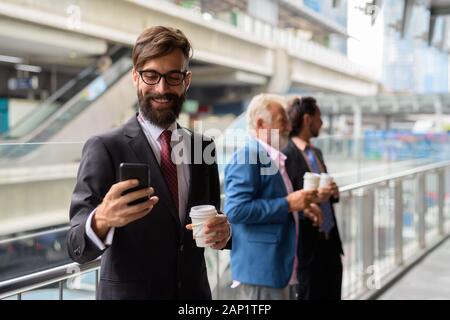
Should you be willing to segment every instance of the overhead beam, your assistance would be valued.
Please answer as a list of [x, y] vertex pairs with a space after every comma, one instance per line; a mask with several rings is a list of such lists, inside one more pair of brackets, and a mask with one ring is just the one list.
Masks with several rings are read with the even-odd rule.
[[438, 17], [434, 15], [430, 15], [429, 24], [428, 41], [428, 45], [431, 46], [433, 41], [433, 38], [435, 33], [435, 29], [437, 18]]
[[448, 44], [449, 28], [448, 17], [443, 17], [442, 32], [442, 38], [440, 42], [440, 48], [441, 50], [445, 50], [448, 48]]
[[341, 0], [333, 0], [332, 3], [333, 8], [336, 8], [340, 6], [341, 4]]
[[401, 37], [404, 38], [406, 34], [409, 29], [410, 23], [411, 21], [414, 4], [414, 0], [404, 0], [404, 4], [402, 21], [401, 30]]
[[433, 15], [437, 16], [444, 15], [449, 15], [450, 13], [450, 5], [448, 6], [443, 6], [433, 7], [433, 5], [430, 9], [430, 14]]

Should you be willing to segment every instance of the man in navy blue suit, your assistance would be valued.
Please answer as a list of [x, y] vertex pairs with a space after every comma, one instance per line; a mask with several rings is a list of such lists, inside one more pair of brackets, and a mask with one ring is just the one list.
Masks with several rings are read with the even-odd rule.
[[253, 98], [247, 110], [248, 128], [251, 136], [245, 147], [235, 153], [225, 169], [225, 210], [233, 231], [231, 258], [231, 266], [234, 288], [237, 284], [237, 294], [240, 299], [295, 299], [296, 269], [296, 226], [297, 212], [302, 211], [316, 223], [321, 224], [321, 212], [318, 206], [311, 204], [317, 192], [300, 190], [294, 192], [284, 166], [285, 157], [280, 151], [280, 142], [286, 137], [290, 129], [285, 108], [285, 98], [270, 94], [260, 94]]
[[[336, 219], [333, 204], [339, 201], [339, 188], [334, 182], [327, 186], [318, 188], [318, 202], [323, 212], [324, 221], [319, 229], [307, 219], [299, 219], [298, 252], [299, 261], [298, 275], [299, 279], [298, 294], [299, 300], [341, 300], [342, 266], [341, 257], [343, 250]], [[296, 98], [289, 104], [288, 113], [292, 130], [288, 144], [282, 152], [287, 156], [286, 168], [294, 189], [299, 190], [303, 188], [304, 181], [303, 177], [306, 172], [312, 172], [317, 174], [326, 173], [327, 170], [322, 152], [311, 143], [311, 139], [318, 137], [322, 122], [320, 109], [315, 99], [311, 97]]]

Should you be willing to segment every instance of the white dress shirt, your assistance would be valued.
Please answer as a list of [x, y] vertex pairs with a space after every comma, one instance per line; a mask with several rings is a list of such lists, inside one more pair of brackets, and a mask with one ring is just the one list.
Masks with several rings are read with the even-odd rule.
[[[175, 162], [177, 169], [178, 192], [179, 206], [179, 215], [181, 223], [183, 226], [186, 213], [190, 180], [190, 141], [187, 140], [190, 136], [190, 132], [182, 128], [177, 129], [177, 123], [175, 122], [166, 129], [172, 131], [172, 135], [171, 144], [172, 148], [178, 147], [176, 142], [182, 143], [182, 155], [178, 152], [172, 152], [172, 158]], [[138, 117], [138, 121], [142, 129], [160, 166], [161, 143], [160, 136], [165, 129], [158, 127], [139, 114]], [[96, 210], [95, 208], [88, 218], [86, 224], [86, 234], [96, 245], [99, 249], [103, 250], [112, 243], [115, 229], [114, 227], [110, 228], [104, 242], [96, 235], [92, 228], [91, 222]]]

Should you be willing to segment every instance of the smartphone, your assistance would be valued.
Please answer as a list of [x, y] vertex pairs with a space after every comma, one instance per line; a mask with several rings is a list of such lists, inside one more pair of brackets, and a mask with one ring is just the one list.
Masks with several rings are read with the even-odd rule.
[[[149, 168], [147, 164], [139, 163], [121, 163], [119, 169], [120, 181], [124, 181], [132, 179], [136, 179], [139, 180], [139, 185], [133, 188], [131, 188], [122, 193], [122, 195], [128, 194], [128, 193], [142, 189], [150, 186], [150, 173]], [[144, 202], [148, 199], [146, 196], [145, 198], [141, 198], [128, 203], [129, 206], [135, 205]]]

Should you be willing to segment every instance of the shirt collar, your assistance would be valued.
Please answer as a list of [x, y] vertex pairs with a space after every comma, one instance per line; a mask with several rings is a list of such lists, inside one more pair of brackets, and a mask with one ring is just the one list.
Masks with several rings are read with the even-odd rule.
[[278, 164], [280, 164], [284, 165], [287, 156], [277, 149], [271, 146], [265, 142], [261, 140], [256, 138], [256, 139], [264, 148], [268, 153], [271, 159]]
[[302, 152], [306, 152], [305, 151], [307, 147], [311, 148], [312, 146], [312, 145], [307, 143], [307, 142], [300, 138], [297, 138], [295, 144], [299, 147]]
[[[166, 129], [162, 128], [161, 128], [150, 121], [148, 120], [143, 116], [139, 112], [138, 118], [140, 123], [143, 124], [148, 134], [156, 141], [158, 141], [162, 132], [166, 130]], [[173, 122], [167, 129], [173, 132], [177, 129], [177, 123]]]

